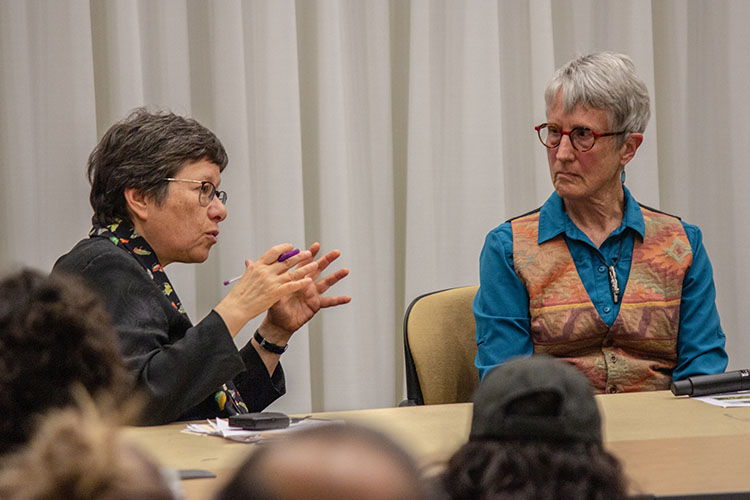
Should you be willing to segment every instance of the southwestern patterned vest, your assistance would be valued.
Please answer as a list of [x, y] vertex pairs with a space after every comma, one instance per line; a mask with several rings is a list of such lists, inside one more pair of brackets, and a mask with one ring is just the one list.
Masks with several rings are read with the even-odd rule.
[[531, 333], [535, 351], [562, 358], [576, 365], [587, 377], [598, 392], [626, 392], [667, 389], [671, 381], [671, 374], [676, 365], [680, 307], [683, 279], [692, 262], [692, 250], [684, 230], [678, 218], [641, 207], [645, 222], [645, 239], [635, 238], [631, 266], [617, 318], [610, 327], [601, 319], [584, 287], [562, 234], [542, 244], [538, 245], [538, 212], [512, 220], [514, 264], [516, 272], [528, 291], [530, 302]]

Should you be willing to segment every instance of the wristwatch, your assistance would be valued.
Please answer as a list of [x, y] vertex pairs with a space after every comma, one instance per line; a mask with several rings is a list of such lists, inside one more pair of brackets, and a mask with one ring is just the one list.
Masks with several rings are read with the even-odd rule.
[[253, 337], [258, 343], [261, 347], [270, 352], [276, 354], [282, 354], [288, 349], [288, 344], [281, 346], [270, 342], [263, 337], [257, 329]]

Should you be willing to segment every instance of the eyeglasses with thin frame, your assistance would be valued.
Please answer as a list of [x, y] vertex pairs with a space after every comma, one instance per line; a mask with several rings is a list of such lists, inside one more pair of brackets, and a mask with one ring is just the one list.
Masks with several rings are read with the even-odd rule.
[[544, 123], [534, 127], [538, 134], [540, 140], [545, 147], [552, 149], [558, 147], [564, 135], [568, 135], [574, 149], [580, 152], [585, 152], [592, 149], [598, 138], [621, 135], [627, 133], [627, 131], [599, 133], [593, 131], [589, 128], [585, 127], [576, 127], [569, 131], [564, 131], [560, 125], [553, 123]]
[[165, 180], [172, 182], [184, 182], [200, 184], [201, 185], [199, 193], [199, 203], [204, 207], [209, 205], [216, 196], [222, 204], [226, 206], [227, 198], [227, 193], [224, 191], [219, 191], [213, 183], [206, 181], [172, 178], [166, 178]]

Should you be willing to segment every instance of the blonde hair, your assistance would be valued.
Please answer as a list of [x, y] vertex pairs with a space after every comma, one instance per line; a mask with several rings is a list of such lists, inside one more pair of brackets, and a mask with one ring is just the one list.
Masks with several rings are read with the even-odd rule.
[[63, 498], [71, 500], [173, 500], [177, 497], [154, 461], [138, 448], [122, 440], [116, 424], [104, 420], [91, 403], [52, 411], [43, 418], [36, 434], [26, 447], [5, 458], [5, 465], [0, 473], [0, 498], [7, 500], [49, 500]]

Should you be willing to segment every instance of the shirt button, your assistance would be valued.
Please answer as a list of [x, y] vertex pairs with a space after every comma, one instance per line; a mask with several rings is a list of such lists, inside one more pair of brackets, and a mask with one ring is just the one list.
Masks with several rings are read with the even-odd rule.
[[612, 310], [611, 309], [609, 306], [604, 306], [603, 308], [603, 312], [608, 313]]
[[604, 272], [608, 269], [603, 265], [600, 265], [598, 268], [599, 272], [603, 273]]
[[610, 356], [610, 360], [612, 363], [616, 362], [617, 358], [615, 354], [611, 354]]

